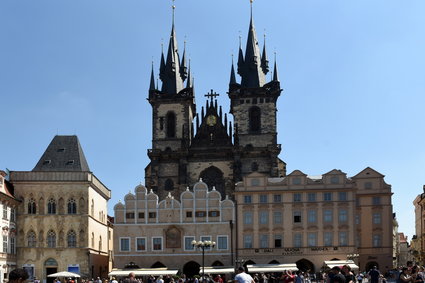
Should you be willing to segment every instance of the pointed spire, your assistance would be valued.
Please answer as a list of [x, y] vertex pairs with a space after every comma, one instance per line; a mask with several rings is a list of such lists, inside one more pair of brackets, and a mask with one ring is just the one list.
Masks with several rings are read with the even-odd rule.
[[269, 62], [267, 57], [266, 48], [266, 34], [264, 34], [264, 41], [263, 50], [261, 58], [261, 67], [263, 71], [264, 74], [267, 74], [269, 71]]
[[180, 63], [178, 51], [177, 40], [175, 31], [174, 20], [174, 13], [175, 7], [173, 4], [172, 9], [172, 26], [169, 43], [167, 55], [164, 66], [161, 65], [162, 73], [161, 71], [160, 77], [163, 83], [162, 86], [162, 92], [169, 94], [174, 94], [178, 92], [183, 89], [183, 80], [181, 76], [180, 69]]
[[155, 90], [155, 82], [153, 66], [153, 60], [152, 63], [152, 67], [151, 72], [150, 85], [149, 90]]
[[236, 84], [236, 79], [234, 67], [233, 58], [233, 53], [232, 55], [232, 60], [231, 69], [230, 80], [229, 85]]
[[165, 77], [165, 62], [163, 48], [163, 41], [161, 44], [161, 56], [160, 69], [160, 73], [159, 75], [161, 80], [163, 80]]
[[188, 73], [187, 78], [187, 82], [186, 86], [187, 88], [191, 88], [192, 86], [191, 70], [190, 65], [190, 58], [189, 61], [188, 70], [187, 75]]
[[237, 71], [240, 76], [243, 76], [244, 74], [244, 67], [245, 63], [242, 49], [241, 42], [241, 37], [239, 34], [239, 46], [238, 57], [238, 61], [237, 63], [238, 69]]
[[180, 74], [183, 81], [187, 78], [188, 75], [186, 61], [186, 39], [184, 42], [184, 49], [182, 58], [181, 63], [181, 65]]
[[274, 66], [273, 77], [273, 81], [279, 81], [278, 76], [277, 66], [276, 59], [276, 51], [275, 53], [275, 59]]
[[[240, 47], [239, 53], [238, 66], [238, 74], [240, 74], [242, 78], [241, 83], [241, 87], [262, 87], [265, 83], [265, 74], [264, 70], [266, 66], [261, 60], [261, 56], [256, 33], [253, 20], [252, 3], [253, 1], [251, 0], [251, 13], [250, 22], [247, 41], [244, 60], [241, 60], [242, 51]], [[267, 59], [267, 56], [264, 56], [265, 60]]]

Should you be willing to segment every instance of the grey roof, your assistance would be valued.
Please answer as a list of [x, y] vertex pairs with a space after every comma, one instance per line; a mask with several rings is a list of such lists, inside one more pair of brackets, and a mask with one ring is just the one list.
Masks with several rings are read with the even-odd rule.
[[62, 136], [57, 135], [53, 139], [40, 159], [37, 164], [32, 171], [61, 171], [84, 172], [89, 172], [90, 170], [81, 146], [79, 142], [78, 137], [74, 135], [70, 136]]

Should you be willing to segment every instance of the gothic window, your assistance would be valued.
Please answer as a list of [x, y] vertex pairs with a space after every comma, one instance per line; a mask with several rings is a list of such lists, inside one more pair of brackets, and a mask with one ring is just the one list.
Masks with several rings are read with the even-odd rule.
[[249, 129], [251, 133], [260, 133], [261, 131], [261, 111], [259, 107], [255, 106], [249, 109]]
[[77, 239], [76, 232], [72, 230], [68, 232], [67, 237], [67, 243], [68, 247], [72, 248], [77, 246]]
[[166, 116], [166, 136], [169, 138], [174, 138], [176, 135], [176, 117], [174, 112], [168, 112]]
[[224, 198], [225, 196], [225, 185], [224, 181], [223, 172], [215, 166], [212, 166], [208, 168], [201, 172], [200, 177], [203, 181], [204, 182], [208, 185], [209, 189], [212, 189], [214, 186], [217, 191], [221, 193], [221, 197]]
[[165, 182], [165, 186], [164, 186], [166, 191], [172, 191], [174, 188], [174, 184], [172, 180], [171, 179], [167, 179]]
[[30, 231], [29, 233], [28, 231], [27, 240], [27, 246], [30, 247], [36, 247], [36, 235], [34, 231]]
[[31, 198], [28, 203], [28, 214], [36, 214], [36, 203], [34, 199], [32, 198]]
[[48, 205], [48, 214], [56, 214], [56, 202], [52, 197], [50, 200], [49, 198]]
[[77, 212], [77, 208], [75, 199], [72, 198], [68, 200], [68, 214], [76, 214]]
[[56, 246], [56, 233], [54, 231], [50, 230], [47, 234], [47, 246], [50, 248], [55, 248]]

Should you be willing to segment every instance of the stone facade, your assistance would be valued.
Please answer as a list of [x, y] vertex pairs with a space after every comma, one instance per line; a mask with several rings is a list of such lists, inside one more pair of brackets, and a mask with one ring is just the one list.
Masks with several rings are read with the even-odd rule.
[[11, 171], [10, 180], [14, 187], [16, 196], [22, 203], [18, 206], [17, 221], [19, 223], [17, 245], [17, 266], [24, 267], [30, 271], [32, 275], [50, 282], [54, 280], [46, 275], [61, 271], [74, 271], [80, 274], [83, 278], [106, 277], [112, 265], [112, 260], [110, 256], [112, 252], [110, 226], [107, 215], [107, 202], [110, 198], [111, 194], [110, 190], [97, 179], [89, 170], [83, 153], [76, 136], [56, 136], [51, 143], [35, 168], [31, 171]]
[[334, 170], [320, 176], [311, 177], [297, 170], [283, 178], [274, 178], [258, 173], [252, 173], [236, 186], [237, 220], [236, 234], [238, 235], [235, 255], [238, 260], [242, 259], [246, 262], [261, 264], [272, 263], [296, 263], [298, 268], [319, 273], [325, 261], [336, 259], [342, 260], [353, 259], [359, 266], [361, 270], [368, 270], [374, 265], [378, 266], [382, 272], [393, 268], [392, 255], [392, 225], [393, 219], [391, 197], [391, 187], [385, 183], [383, 176], [371, 168], [367, 168], [350, 179], [341, 170]]
[[194, 249], [191, 244], [192, 240], [209, 240], [217, 242], [217, 246], [205, 252], [205, 266], [222, 265], [233, 265], [232, 241], [234, 237], [233, 224], [235, 220], [235, 209], [233, 201], [227, 198], [223, 200], [219, 192], [208, 188], [206, 183], [199, 181], [193, 187], [193, 191], [188, 189], [180, 195], [179, 201], [169, 194], [165, 199], [160, 201], [157, 195], [142, 185], [136, 186], [134, 194], [130, 193], [125, 196], [124, 203], [117, 203], [114, 208], [115, 221], [114, 226], [114, 238], [115, 254], [114, 267], [123, 268], [132, 261], [141, 268], [164, 267], [172, 269], [179, 269], [187, 275], [197, 274], [202, 263], [200, 251]]

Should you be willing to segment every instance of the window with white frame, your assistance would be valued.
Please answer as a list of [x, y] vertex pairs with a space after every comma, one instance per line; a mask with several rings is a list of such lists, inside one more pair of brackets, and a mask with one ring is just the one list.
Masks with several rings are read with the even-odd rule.
[[194, 236], [184, 236], [184, 250], [193, 250], [196, 248], [192, 245], [192, 241], [196, 239], [195, 238]]
[[217, 249], [220, 250], [227, 250], [228, 248], [228, 236], [224, 235], [225, 236], [217, 236]]
[[243, 213], [244, 224], [247, 225], [249, 225], [253, 223], [253, 217], [252, 217], [253, 215], [251, 211], [247, 211]]
[[259, 224], [264, 225], [268, 224], [268, 211], [260, 211], [259, 214]]
[[146, 251], [146, 237], [136, 237], [136, 251]]
[[8, 219], [7, 215], [8, 217], [8, 210], [6, 205], [4, 203], [3, 206], [3, 219]]
[[16, 218], [16, 210], [13, 208], [11, 208], [11, 212], [10, 219], [11, 222], [15, 222]]
[[122, 237], [124, 238], [120, 238], [120, 251], [130, 251], [130, 238], [128, 237]]
[[12, 254], [16, 254], [16, 248], [15, 241], [15, 237], [10, 237], [10, 253]]
[[3, 235], [3, 253], [7, 253], [8, 243], [8, 239], [7, 235]]
[[345, 209], [340, 209], [338, 212], [338, 217], [339, 223], [346, 223], [348, 220], [348, 211]]
[[163, 241], [162, 237], [153, 237], [152, 240], [152, 250], [155, 251], [161, 251], [162, 249], [162, 239]]
[[253, 240], [252, 235], [244, 235], [243, 240], [244, 248], [253, 248]]
[[266, 234], [261, 234], [260, 237], [260, 248], [269, 248], [269, 236]]
[[323, 237], [324, 235], [324, 246], [329, 247], [329, 246], [333, 246], [333, 232], [327, 231], [325, 231]]

